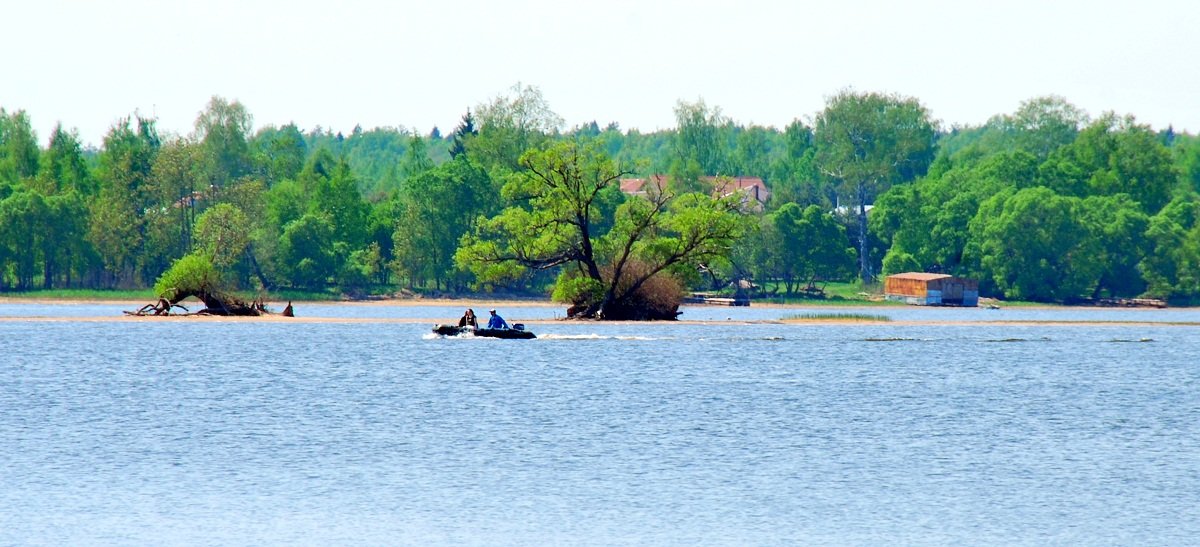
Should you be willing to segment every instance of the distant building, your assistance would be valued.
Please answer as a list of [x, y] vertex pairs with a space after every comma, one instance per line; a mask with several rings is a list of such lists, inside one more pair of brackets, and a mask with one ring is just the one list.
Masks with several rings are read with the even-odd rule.
[[945, 274], [909, 272], [890, 276], [885, 279], [884, 293], [887, 299], [901, 301], [914, 305], [953, 306], [978, 307], [978, 281], [971, 279], [960, 278]]
[[[758, 177], [718, 177], [704, 176], [699, 180], [712, 189], [713, 197], [722, 198], [735, 194], [741, 194], [743, 204], [753, 210], [760, 211], [764, 208], [770, 196], [770, 192], [762, 179]], [[667, 186], [667, 179], [665, 175], [658, 174], [645, 178], [628, 178], [619, 180], [621, 192], [630, 195], [646, 195], [649, 190], [660, 192]]]

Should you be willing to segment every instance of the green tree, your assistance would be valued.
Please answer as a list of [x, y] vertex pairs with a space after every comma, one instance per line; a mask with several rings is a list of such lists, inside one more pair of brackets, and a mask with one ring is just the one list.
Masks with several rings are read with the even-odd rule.
[[461, 121], [454, 131], [449, 151], [451, 159], [456, 159], [467, 152], [467, 141], [477, 135], [478, 132], [475, 126], [475, 120], [468, 108]]
[[1151, 218], [1145, 235], [1149, 249], [1138, 268], [1147, 284], [1146, 295], [1154, 297], [1188, 302], [1200, 298], [1200, 195], [1188, 193], [1176, 198]]
[[972, 275], [975, 265], [963, 265], [963, 252], [969, 238], [969, 224], [979, 210], [980, 204], [1003, 190], [1027, 187], [1033, 183], [1038, 171], [1036, 158], [1030, 153], [1019, 150], [985, 157], [956, 165], [918, 180], [914, 183], [894, 186], [877, 199], [869, 220], [870, 233], [889, 249], [883, 261], [891, 265], [884, 268], [886, 274], [901, 273], [896, 268], [903, 266], [906, 271], [938, 271], [962, 275]]
[[219, 188], [250, 172], [252, 161], [248, 139], [252, 126], [252, 118], [243, 105], [237, 101], [230, 102], [215, 95], [210, 100], [205, 110], [201, 112], [195, 122], [195, 138], [200, 144], [210, 184]]
[[1063, 194], [1084, 197], [1095, 195], [1113, 196], [1119, 194], [1127, 194], [1140, 204], [1146, 214], [1154, 214], [1168, 202], [1179, 185], [1180, 173], [1170, 152], [1149, 127], [1136, 124], [1132, 118], [1118, 118], [1111, 114], [1106, 114], [1081, 132], [1074, 142], [1053, 153], [1042, 170], [1043, 183]]
[[537, 87], [524, 85], [518, 82], [509, 90], [509, 94], [499, 96], [475, 109], [479, 125], [479, 133], [468, 142], [468, 149], [478, 162], [490, 171], [496, 168], [509, 172], [520, 169], [519, 158], [524, 151], [541, 145], [552, 135], [557, 133], [564, 123], [561, 117], [553, 112]]
[[1101, 254], [1096, 260], [1102, 265], [1101, 274], [1093, 296], [1132, 297], [1140, 295], [1147, 287], [1137, 267], [1147, 254], [1150, 241], [1145, 236], [1150, 224], [1150, 217], [1140, 209], [1140, 205], [1124, 193], [1110, 196], [1092, 196], [1084, 199], [1082, 205], [1083, 220], [1090, 225], [1092, 239], [1096, 240]]
[[94, 180], [88, 168], [76, 131], [65, 131], [59, 123], [52, 133], [48, 148], [40, 157], [40, 167], [38, 177], [42, 191], [48, 195], [57, 194], [74, 190], [84, 196], [94, 195], [96, 191]]
[[409, 138], [409, 145], [401, 165], [401, 174], [404, 179], [412, 178], [433, 168], [435, 163], [428, 156], [424, 139], [421, 136], [414, 133]]
[[14, 186], [34, 177], [38, 173], [39, 161], [39, 151], [36, 135], [33, 131], [29, 117], [25, 111], [19, 110], [10, 114], [0, 107], [0, 186]]
[[307, 146], [303, 135], [294, 124], [288, 124], [278, 128], [270, 127], [260, 130], [249, 143], [250, 152], [259, 175], [269, 187], [282, 180], [295, 179], [303, 168], [307, 154]]
[[700, 176], [729, 175], [727, 149], [721, 139], [722, 128], [730, 123], [717, 107], [709, 108], [702, 99], [694, 103], [679, 101], [675, 108], [677, 127], [673, 142], [673, 153], [669, 171], [673, 191], [680, 192], [703, 191]]
[[884, 94], [843, 91], [828, 100], [826, 107], [817, 117], [815, 126], [816, 162], [821, 172], [839, 184], [843, 196], [856, 207], [858, 215], [858, 242], [861, 279], [867, 282], [873, 278], [867, 238], [867, 205], [892, 184], [911, 180], [925, 173], [933, 158], [935, 131], [928, 112], [916, 99]]
[[819, 279], [824, 280], [838, 279], [848, 274], [853, 266], [855, 255], [842, 225], [829, 213], [814, 204], [805, 208], [790, 202], [768, 217], [776, 237], [772, 238], [770, 251], [774, 256], [777, 272], [783, 280], [788, 294], [794, 293], [798, 282], [804, 282], [811, 286]]
[[167, 247], [161, 250], [172, 259], [179, 258], [191, 250], [193, 229], [197, 214], [213, 196], [207, 187], [202, 151], [198, 145], [182, 139], [175, 139], [164, 144], [156, 154], [151, 170], [151, 176], [146, 188], [147, 200], [162, 205], [158, 212], [163, 218], [164, 229], [163, 240], [159, 245]]
[[153, 121], [138, 117], [136, 130], [129, 118], [124, 118], [112, 127], [104, 141], [104, 147], [100, 154], [98, 171], [101, 182], [101, 189], [97, 199], [91, 202], [91, 222], [87, 238], [102, 258], [111, 283], [133, 287], [140, 286], [144, 278], [156, 278], [160, 272], [150, 272], [149, 276], [142, 275], [145, 228], [144, 215], [153, 205], [150, 188], [152, 166], [161, 144]]
[[618, 209], [611, 229], [605, 232], [595, 230], [602, 222], [603, 200], [616, 191], [616, 182], [627, 173], [592, 144], [562, 142], [541, 150], [532, 150], [521, 157], [525, 170], [505, 184], [503, 196], [513, 205], [480, 225], [455, 255], [459, 265], [471, 269], [484, 282], [521, 274], [526, 268], [545, 269], [567, 266], [565, 280], [583, 277], [593, 280], [586, 284], [603, 289], [584, 291], [590, 295], [603, 295], [594, 300], [573, 303], [585, 307], [584, 315], [613, 319], [673, 318], [680, 296], [675, 293], [665, 300], [642, 292], [644, 288], [717, 257], [725, 256], [744, 228], [735, 200], [714, 200], [703, 194], [688, 194], [672, 200], [670, 193], [652, 194], [646, 199], [629, 199]]
[[203, 213], [196, 222], [196, 245], [212, 262], [218, 268], [225, 270], [229, 269], [244, 258], [250, 244], [251, 228], [250, 221], [240, 209], [228, 203], [221, 203], [210, 208]]
[[1040, 301], [1068, 301], [1093, 296], [1104, 268], [1099, 259], [1102, 252], [1083, 217], [1080, 198], [1061, 196], [1046, 188], [1036, 187], [1013, 192], [1009, 191], [1000, 193], [985, 202], [971, 223], [971, 241], [966, 252], [976, 253], [984, 275], [988, 275], [1007, 298]]
[[460, 238], [469, 232], [478, 216], [494, 214], [500, 209], [490, 193], [492, 184], [487, 172], [462, 155], [455, 159], [405, 182], [401, 198], [403, 202], [401, 221], [395, 223], [392, 240], [397, 259], [396, 270], [412, 282], [418, 278], [432, 279], [440, 290], [442, 283], [464, 285], [466, 280], [460, 276], [454, 262], [454, 256]]
[[27, 290], [33, 288], [38, 266], [42, 259], [42, 252], [46, 245], [46, 230], [51, 221], [49, 209], [43, 196], [36, 192], [23, 189], [0, 201], [0, 241], [7, 243], [2, 255], [6, 260], [0, 261], [1, 271], [10, 269], [18, 290]]
[[324, 288], [338, 268], [335, 250], [334, 227], [326, 215], [307, 213], [284, 227], [279, 246], [279, 257], [282, 272], [294, 287], [316, 289]]

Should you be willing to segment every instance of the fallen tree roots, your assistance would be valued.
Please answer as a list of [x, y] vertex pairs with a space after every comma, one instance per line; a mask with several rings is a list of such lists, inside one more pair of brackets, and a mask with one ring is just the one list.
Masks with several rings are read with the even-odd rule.
[[[273, 315], [271, 311], [267, 309], [261, 298], [248, 303], [230, 296], [201, 291], [200, 292], [179, 294], [170, 300], [160, 297], [157, 302], [146, 305], [135, 311], [124, 310], [124, 314], [132, 316], [177, 316], [200, 315], [223, 316], [256, 316]], [[205, 307], [193, 313], [178, 303], [189, 297], [196, 297], [204, 303]], [[294, 317], [294, 311], [290, 301], [281, 315], [287, 317]], [[181, 309], [184, 313], [174, 312], [176, 308]]]

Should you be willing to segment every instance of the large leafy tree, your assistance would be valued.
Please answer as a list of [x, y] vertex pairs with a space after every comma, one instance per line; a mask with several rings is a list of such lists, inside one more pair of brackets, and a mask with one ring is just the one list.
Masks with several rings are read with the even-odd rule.
[[0, 107], [0, 186], [23, 184], [25, 180], [30, 179], [37, 174], [39, 163], [39, 151], [36, 135], [33, 130], [28, 114], [23, 109], [10, 114]]
[[767, 217], [771, 225], [770, 252], [774, 257], [772, 261], [789, 294], [793, 293], [798, 281], [812, 285], [815, 281], [841, 278], [851, 271], [855, 260], [855, 251], [850, 245], [843, 226], [830, 213], [815, 205], [802, 208], [798, 204], [789, 203]]
[[884, 259], [884, 274], [891, 274], [906, 271], [940, 271], [957, 274], [967, 274], [969, 267], [963, 265], [963, 252], [967, 243], [969, 223], [975, 216], [981, 203], [1003, 190], [1027, 187], [1032, 183], [1037, 173], [1036, 158], [1027, 152], [1016, 151], [986, 157], [976, 163], [968, 162], [925, 177], [912, 184], [894, 186], [877, 200], [869, 221], [871, 233], [882, 241], [889, 250]]
[[814, 132], [816, 147], [816, 162], [821, 172], [840, 186], [840, 194], [857, 208], [860, 275], [865, 282], [874, 278], [868, 251], [866, 206], [893, 184], [911, 180], [925, 173], [934, 155], [935, 128], [928, 112], [916, 99], [887, 94], [844, 91], [829, 99], [824, 110], [817, 115]]
[[1082, 217], [1090, 226], [1092, 239], [1096, 240], [1101, 253], [1097, 261], [1102, 265], [1101, 274], [1093, 296], [1132, 297], [1140, 295], [1147, 287], [1138, 269], [1138, 265], [1148, 253], [1150, 241], [1145, 236], [1150, 224], [1150, 218], [1132, 198], [1124, 193], [1110, 196], [1091, 196], [1082, 200]]
[[489, 170], [498, 169], [505, 171], [514, 171], [520, 168], [519, 161], [521, 155], [525, 150], [539, 146], [553, 134], [557, 133], [564, 124], [563, 119], [551, 110], [539, 88], [518, 83], [505, 94], [477, 107], [476, 116], [479, 126], [477, 135], [467, 141], [468, 151]]
[[1200, 195], [1188, 193], [1176, 198], [1150, 219], [1145, 235], [1149, 249], [1138, 268], [1148, 285], [1146, 293], [1151, 297], [1191, 301], [1200, 298]]
[[674, 191], [701, 191], [700, 176], [729, 175], [729, 156], [726, 145], [722, 140], [723, 129], [731, 124], [718, 107], [709, 107], [702, 99], [694, 103], [679, 101], [675, 108], [677, 127], [673, 141], [671, 162], [669, 172]]
[[804, 205], [816, 204], [831, 208], [833, 204], [833, 196], [821, 184], [822, 180], [814, 162], [815, 152], [812, 129], [798, 119], [787, 125], [781, 137], [784, 153], [778, 154], [772, 158], [767, 178], [771, 183], [771, 196], [769, 205], [776, 209], [787, 203], [795, 202]]
[[477, 135], [478, 131], [475, 126], [475, 120], [469, 109], [463, 116], [459, 124], [455, 129], [451, 138], [451, 143], [448, 151], [451, 159], [456, 159], [467, 152], [467, 141]]
[[44, 197], [39, 193], [28, 190], [21, 190], [0, 201], [0, 241], [6, 242], [5, 248], [0, 250], [0, 267], [11, 270], [17, 290], [26, 290], [32, 288], [43, 248], [53, 245], [53, 240], [47, 241], [47, 229], [52, 223], [49, 208]]
[[59, 123], [53, 130], [48, 148], [40, 157], [39, 186], [45, 194], [56, 194], [64, 192], [74, 191], [86, 196], [94, 195], [96, 191], [94, 180], [83, 155], [77, 132], [64, 130]]
[[144, 214], [153, 204], [151, 185], [153, 164], [161, 145], [154, 121], [138, 117], [135, 128], [130, 118], [124, 118], [112, 127], [104, 141], [104, 148], [99, 157], [99, 174], [102, 184], [98, 198], [91, 203], [91, 223], [87, 237], [102, 258], [111, 281], [130, 286], [139, 286], [143, 279], [157, 278], [161, 271], [141, 272], [139, 268], [144, 265], [145, 221]]
[[503, 195], [512, 205], [478, 227], [456, 254], [456, 261], [486, 281], [517, 275], [526, 269], [566, 268], [558, 283], [574, 286], [567, 298], [582, 309], [581, 315], [612, 319], [674, 318], [680, 295], [670, 295], [674, 305], [642, 290], [676, 273], [727, 254], [743, 227], [735, 199], [715, 200], [703, 194], [688, 194], [673, 199], [669, 192], [651, 192], [647, 198], [628, 199], [617, 209], [610, 225], [606, 220], [613, 204], [621, 199], [616, 183], [626, 172], [592, 144], [561, 142], [540, 150], [531, 150], [520, 158], [524, 170], [505, 184]]
[[400, 198], [399, 221], [395, 223], [392, 241], [396, 259], [395, 270], [412, 281], [418, 278], [433, 279], [439, 288], [443, 284], [465, 284], [454, 264], [454, 255], [460, 238], [467, 233], [480, 215], [492, 215], [500, 209], [491, 195], [491, 181], [486, 172], [462, 154], [455, 159], [422, 173], [406, 181]]
[[279, 247], [280, 269], [285, 277], [291, 281], [292, 286], [301, 288], [320, 289], [324, 288], [338, 267], [334, 235], [334, 226], [327, 215], [308, 213], [286, 225], [280, 238]]
[[235, 206], [224, 202], [208, 209], [196, 222], [196, 240], [198, 246], [217, 268], [229, 269], [235, 264], [243, 260], [250, 243], [251, 225], [245, 214]]
[[195, 121], [195, 136], [202, 149], [210, 184], [218, 187], [222, 187], [250, 172], [252, 165], [252, 157], [248, 140], [252, 126], [252, 117], [242, 104], [236, 100], [231, 102], [223, 98], [214, 96]]
[[1039, 301], [1068, 301], [1093, 296], [1103, 271], [1099, 240], [1093, 237], [1082, 211], [1083, 203], [1079, 198], [1058, 195], [1046, 188], [1036, 187], [1015, 191], [1001, 192], [984, 203], [971, 223], [971, 239], [966, 252], [976, 254], [982, 270], [1008, 298]]
[[260, 130], [249, 142], [250, 152], [256, 166], [257, 173], [270, 186], [280, 181], [296, 178], [304, 166], [307, 153], [307, 147], [303, 135], [294, 124], [288, 124], [278, 128], [270, 127]]

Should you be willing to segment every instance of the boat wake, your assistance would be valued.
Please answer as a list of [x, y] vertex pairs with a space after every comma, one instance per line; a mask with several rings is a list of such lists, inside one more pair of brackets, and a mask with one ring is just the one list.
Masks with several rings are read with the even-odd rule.
[[580, 334], [576, 335], [558, 334], [546, 334], [539, 337], [542, 340], [616, 340], [639, 341], [672, 340], [676, 338], [670, 337], [625, 336], [619, 335], [602, 335], [594, 334]]

